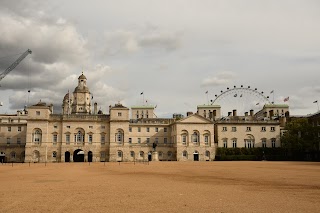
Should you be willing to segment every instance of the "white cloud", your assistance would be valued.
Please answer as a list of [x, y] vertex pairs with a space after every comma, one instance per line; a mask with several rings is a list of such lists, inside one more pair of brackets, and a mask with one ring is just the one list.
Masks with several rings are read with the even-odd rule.
[[216, 76], [208, 77], [202, 80], [201, 86], [203, 87], [210, 86], [214, 87], [216, 86], [227, 85], [231, 83], [234, 79], [235, 77], [235, 73], [231, 72], [225, 72], [227, 71], [219, 73]]

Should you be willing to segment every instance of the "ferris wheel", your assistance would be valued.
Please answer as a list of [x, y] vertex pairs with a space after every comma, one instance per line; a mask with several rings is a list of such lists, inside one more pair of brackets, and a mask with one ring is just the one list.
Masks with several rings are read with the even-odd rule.
[[236, 109], [238, 113], [239, 116], [245, 114], [243, 113], [248, 112], [252, 109], [256, 112], [260, 110], [265, 104], [270, 104], [271, 102], [269, 100], [269, 96], [265, 96], [263, 91], [258, 91], [257, 87], [253, 89], [249, 86], [245, 87], [242, 85], [239, 87], [234, 86], [233, 88], [229, 88], [229, 86], [226, 91], [221, 90], [219, 95], [215, 95], [215, 99], [210, 101], [212, 105], [220, 105], [221, 107], [221, 112], [222, 116], [224, 116], [228, 115], [228, 112], [232, 112], [232, 110]]

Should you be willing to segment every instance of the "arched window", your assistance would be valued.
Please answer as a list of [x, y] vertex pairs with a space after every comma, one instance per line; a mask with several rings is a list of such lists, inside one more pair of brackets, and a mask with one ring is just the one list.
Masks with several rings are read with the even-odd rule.
[[81, 131], [78, 131], [76, 135], [76, 141], [77, 143], [81, 143], [84, 142], [84, 136]]
[[140, 158], [143, 158], [144, 156], [144, 152], [142, 151], [139, 152]]
[[187, 145], [188, 141], [188, 132], [185, 130], [183, 130], [181, 134], [181, 141], [182, 145]]
[[199, 140], [199, 135], [197, 131], [194, 131], [192, 135], [192, 142], [195, 143], [201, 142]]
[[16, 153], [14, 151], [10, 153], [10, 157], [11, 159], [15, 159], [16, 157]]
[[134, 151], [130, 151], [130, 155], [133, 159], [135, 156], [135, 152]]
[[206, 149], [205, 155], [206, 157], [210, 157], [210, 152], [207, 150]]
[[161, 150], [158, 155], [160, 156], [158, 157], [163, 157], [163, 152]]
[[33, 142], [36, 144], [40, 144], [42, 140], [42, 131], [39, 129], [35, 129], [33, 133]]
[[182, 154], [182, 155], [184, 158], [188, 158], [188, 154], [187, 151], [184, 150]]
[[168, 151], [168, 157], [171, 158], [172, 156], [172, 152], [170, 151]]
[[120, 150], [117, 151], [117, 156], [118, 158], [122, 158], [122, 151]]
[[119, 143], [123, 143], [123, 131], [120, 129], [119, 129], [116, 134], [116, 142]]

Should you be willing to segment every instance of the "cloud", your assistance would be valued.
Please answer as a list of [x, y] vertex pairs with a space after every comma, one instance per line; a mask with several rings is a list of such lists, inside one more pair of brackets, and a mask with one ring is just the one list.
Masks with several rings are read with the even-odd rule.
[[220, 72], [222, 73], [218, 73], [216, 76], [208, 77], [202, 80], [201, 86], [203, 87], [210, 86], [214, 87], [217, 86], [226, 85], [231, 83], [235, 78], [235, 74], [232, 72]]

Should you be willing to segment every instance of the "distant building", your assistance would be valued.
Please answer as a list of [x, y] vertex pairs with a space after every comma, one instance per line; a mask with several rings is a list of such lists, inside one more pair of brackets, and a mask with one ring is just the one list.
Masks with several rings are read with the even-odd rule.
[[78, 85], [72, 93], [68, 93], [63, 97], [61, 114], [53, 114], [53, 106], [40, 102], [14, 115], [0, 115], [0, 161], [19, 162], [41, 162], [122, 161], [144, 161], [149, 160], [172, 161], [214, 161], [217, 147], [244, 147], [248, 148], [255, 147], [280, 147], [280, 133], [284, 126], [289, 112], [288, 105], [265, 105], [263, 109], [255, 114], [253, 110], [243, 115], [237, 115], [237, 111], [230, 112], [227, 117], [221, 117], [221, 107], [217, 105], [197, 105], [197, 113], [188, 112], [186, 117], [176, 114], [171, 118], [157, 118], [154, 113], [155, 107], [151, 105], [133, 106], [129, 109], [120, 103], [110, 106], [108, 115], [97, 110], [97, 103], [92, 103], [92, 96], [86, 83], [87, 79], [82, 73], [78, 79]]

